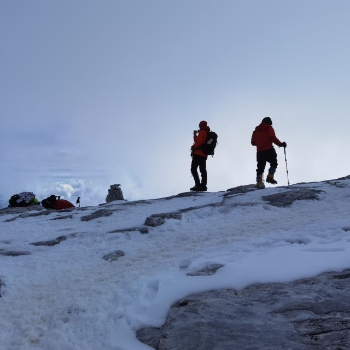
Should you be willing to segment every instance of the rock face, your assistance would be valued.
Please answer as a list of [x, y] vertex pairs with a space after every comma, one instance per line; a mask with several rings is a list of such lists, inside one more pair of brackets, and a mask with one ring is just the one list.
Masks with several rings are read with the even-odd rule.
[[137, 336], [139, 340], [158, 350], [230, 350], [234, 349], [247, 350], [309, 350], [313, 349], [336, 350], [350, 349], [350, 269], [339, 273], [326, 273], [314, 278], [304, 279], [289, 283], [254, 285], [241, 291], [229, 290], [212, 291], [190, 296], [178, 302], [172, 306], [164, 326], [160, 328], [146, 328], [138, 331]]
[[119, 200], [124, 200], [123, 194], [119, 184], [115, 184], [110, 186], [110, 189], [108, 189], [108, 194], [106, 198], [106, 202], [108, 203], [112, 201]]

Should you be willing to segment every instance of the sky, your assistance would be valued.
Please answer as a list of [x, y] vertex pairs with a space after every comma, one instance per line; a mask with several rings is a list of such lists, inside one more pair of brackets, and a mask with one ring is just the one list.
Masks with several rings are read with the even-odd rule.
[[[137, 202], [113, 201], [102, 208], [111, 214], [86, 221], [87, 217], [97, 212], [101, 213], [101, 207], [76, 208], [68, 212], [48, 211], [40, 206], [33, 206], [31, 212], [25, 207], [19, 213], [15, 208], [0, 210], [0, 348], [8, 350], [131, 350], [152, 349], [135, 339], [136, 330], [145, 327], [159, 327], [164, 323], [171, 305], [188, 295], [205, 291], [227, 288], [239, 290], [256, 283], [288, 282], [311, 277], [327, 271], [340, 272], [350, 267], [349, 202], [350, 184], [349, 180], [306, 184], [299, 186], [269, 188], [236, 195], [229, 192], [196, 193], [191, 196]], [[263, 200], [262, 196], [291, 192], [311, 189], [319, 191], [317, 200], [298, 200], [287, 208], [273, 206]], [[124, 230], [143, 227], [146, 218], [157, 213], [174, 213], [186, 209], [178, 219], [166, 219], [162, 225], [148, 228], [148, 234]], [[214, 264], [221, 264], [221, 268], [213, 276], [191, 276], [187, 275]], [[54, 246], [34, 245], [30, 243], [47, 242], [63, 236], [67, 238]], [[115, 261], [104, 260], [105, 256], [120, 250], [125, 254]], [[6, 256], [6, 252], [22, 252], [28, 255]], [[330, 295], [325, 288], [325, 299]]]
[[189, 190], [195, 184], [190, 172], [192, 136], [201, 120], [206, 120], [219, 137], [215, 156], [207, 160], [209, 192], [255, 182], [255, 149], [249, 144], [252, 132], [265, 116], [271, 117], [278, 139], [287, 142], [286, 156], [277, 146], [279, 166], [275, 177], [280, 185], [287, 184], [286, 165], [291, 183], [322, 180], [349, 175], [347, 154], [349, 129], [350, 49], [347, 44], [350, 33], [349, 13], [350, 3], [346, 0], [264, 0], [192, 0], [166, 1], [162, 0], [68, 1], [0, 1], [0, 152], [1, 176], [0, 198], [4, 204], [11, 195], [24, 191], [34, 192], [40, 200], [54, 193], [72, 200], [81, 195], [82, 204], [95, 205], [104, 202], [110, 184], [121, 184], [125, 198], [130, 200], [160, 197]]

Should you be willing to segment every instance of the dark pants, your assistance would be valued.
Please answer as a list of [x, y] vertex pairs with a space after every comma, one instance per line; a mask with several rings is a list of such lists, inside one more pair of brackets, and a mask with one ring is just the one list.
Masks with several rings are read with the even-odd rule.
[[277, 158], [277, 154], [274, 148], [273, 148], [269, 150], [259, 151], [257, 153], [257, 169], [256, 171], [258, 176], [263, 174], [267, 161], [270, 165], [269, 172], [269, 174], [274, 174], [278, 165]]
[[[206, 162], [207, 158], [194, 154], [192, 157], [191, 169], [192, 177], [193, 175], [195, 181], [195, 185], [198, 186], [201, 184], [205, 186], [207, 185], [207, 177]], [[202, 181], [201, 183], [199, 177], [197, 170], [198, 166], [199, 167], [201, 175]]]

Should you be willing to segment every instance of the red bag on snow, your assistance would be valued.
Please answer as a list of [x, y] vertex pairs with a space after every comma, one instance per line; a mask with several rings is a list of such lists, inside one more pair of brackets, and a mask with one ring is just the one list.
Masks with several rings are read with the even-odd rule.
[[54, 205], [54, 209], [59, 210], [75, 207], [72, 203], [67, 200], [61, 199], [57, 199]]

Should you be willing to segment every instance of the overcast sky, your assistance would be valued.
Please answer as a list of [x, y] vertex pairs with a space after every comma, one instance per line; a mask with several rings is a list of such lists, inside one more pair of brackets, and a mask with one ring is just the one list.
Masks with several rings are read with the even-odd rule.
[[[346, 0], [176, 0], [112, 0], [8, 1], [0, 0], [0, 162], [1, 166], [0, 199], [22, 191], [34, 191], [40, 199], [51, 194], [60, 194], [68, 199], [82, 196], [82, 206], [104, 202], [110, 184], [120, 183], [125, 197], [130, 200], [161, 197], [187, 191], [194, 183], [190, 173], [192, 134], [203, 118], [219, 136], [216, 155], [208, 160], [208, 191], [217, 191], [255, 182], [255, 148], [250, 145], [251, 133], [265, 116], [271, 117], [278, 139], [288, 142], [287, 157], [290, 182], [318, 181], [350, 174], [348, 158], [350, 122], [350, 45], [350, 2]], [[275, 177], [280, 185], [287, 185], [286, 166], [283, 150], [277, 147], [279, 166]]]

